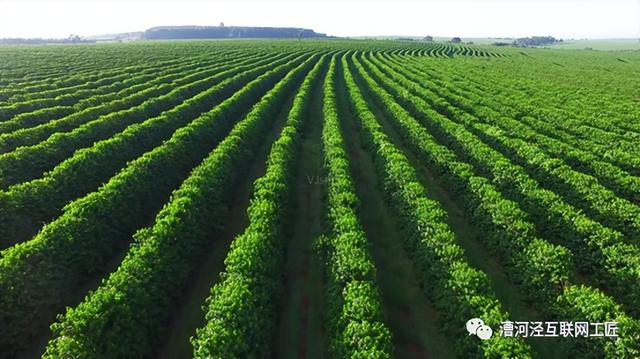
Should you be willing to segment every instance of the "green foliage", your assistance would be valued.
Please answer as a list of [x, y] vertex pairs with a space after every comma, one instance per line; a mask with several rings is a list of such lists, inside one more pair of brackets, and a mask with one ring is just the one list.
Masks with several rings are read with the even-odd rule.
[[[66, 316], [51, 327], [57, 336], [49, 344], [45, 357], [55, 358], [66, 353], [78, 357], [136, 357], [150, 351], [162, 333], [171, 305], [194, 267], [194, 263], [206, 247], [207, 239], [223, 225], [225, 203], [229, 201], [230, 191], [225, 190], [241, 172], [252, 155], [252, 150], [269, 128], [270, 120], [275, 118], [281, 104], [295, 87], [297, 81], [313, 61], [308, 60], [290, 73], [258, 102], [244, 120], [240, 121], [229, 134], [192, 173], [172, 195], [172, 199], [159, 213], [152, 228], [141, 232], [137, 235], [139, 244], [132, 248], [118, 270], [105, 281], [101, 287], [76, 308], [68, 311]], [[227, 262], [232, 268], [233, 258], [238, 258], [234, 267], [243, 267], [248, 261], [250, 266], [268, 266], [273, 260], [264, 253], [254, 252], [241, 258], [229, 256]], [[93, 331], [89, 332], [83, 329], [86, 322], [96, 312], [106, 312], [112, 314], [103, 321], [92, 320]], [[255, 249], [262, 236], [255, 235], [246, 237], [250, 248]], [[261, 327], [262, 321], [256, 320], [249, 323], [255, 327]], [[261, 231], [268, 230], [262, 223], [256, 222]], [[251, 316], [258, 316], [258, 311], [248, 310]], [[253, 202], [252, 209], [260, 209], [260, 205]], [[236, 241], [231, 254], [240, 244]], [[131, 277], [139, 277], [138, 281], [130, 281]], [[245, 298], [250, 303], [256, 299]], [[81, 347], [74, 351], [79, 342]], [[111, 346], [117, 342], [117, 349]]]
[[[296, 95], [286, 123], [279, 138], [272, 146], [265, 175], [255, 182], [253, 196], [248, 211], [249, 225], [241, 235], [235, 238], [225, 260], [226, 269], [221, 275], [223, 280], [214, 286], [205, 308], [207, 322], [203, 328], [199, 328], [192, 342], [195, 358], [241, 358], [267, 356], [276, 319], [275, 304], [281, 290], [280, 280], [284, 253], [283, 223], [285, 214], [290, 213], [288, 199], [291, 189], [291, 177], [295, 167], [300, 133], [311, 99], [312, 90], [318, 81], [325, 62], [324, 58], [318, 60], [305, 79]], [[280, 92], [280, 96], [269, 102], [262, 102], [274, 112], [286, 99], [287, 92]], [[287, 79], [290, 91], [297, 86], [297, 80], [304, 72], [291, 73]], [[254, 117], [258, 120], [265, 115], [258, 112]], [[251, 138], [260, 136], [254, 134]]]
[[[233, 192], [285, 104], [294, 97], [287, 121], [267, 160], [265, 175], [256, 181], [247, 213], [249, 225], [226, 253], [225, 269], [204, 305], [205, 324], [192, 339], [194, 357], [237, 358], [270, 356], [285, 268], [285, 217], [293, 215], [290, 201], [304, 121], [313, 107], [310, 102], [331, 57], [322, 92], [325, 199], [325, 233], [315, 244], [325, 264], [328, 350], [334, 358], [388, 358], [396, 354], [377, 282], [377, 269], [359, 218], [362, 212], [350, 169], [359, 152], [348, 156], [340, 122], [352, 114], [405, 238], [400, 238], [448, 338], [459, 357], [529, 357], [539, 355], [521, 340], [496, 336], [499, 323], [509, 318], [504, 305], [532, 305], [544, 320], [618, 321], [620, 338], [573, 338], [562, 341], [561, 353], [580, 358], [640, 358], [640, 241], [640, 128], [635, 77], [639, 56], [636, 52], [563, 51], [501, 48], [435, 42], [330, 40], [264, 41], [246, 40], [101, 45], [96, 46], [0, 46], [0, 266], [0, 356], [19, 356], [58, 316], [44, 357], [121, 358], [154, 356], [189, 281], [212, 240], [220, 233]], [[468, 221], [519, 293], [500, 303], [486, 274], [471, 266], [449, 223], [454, 223]], [[465, 320], [478, 316], [494, 329], [494, 337], [484, 342], [465, 332]], [[430, 197], [432, 181], [441, 185], [434, 193], [448, 201], [447, 211]], [[400, 332], [397, 341], [404, 347], [405, 334]]]
[[[123, 129], [132, 124], [144, 124], [146, 120], [157, 117], [163, 119], [178, 115], [184, 116], [186, 112], [192, 114], [188, 119], [211, 108], [210, 103], [220, 101], [241, 88], [242, 82], [264, 71], [276, 59], [271, 59], [254, 59], [243, 66], [231, 65], [219, 66], [211, 71], [206, 71], [188, 76], [187, 82], [179, 81], [171, 86], [166, 84], [150, 90], [141, 104], [118, 111], [114, 108], [107, 114], [95, 120], [83, 123], [85, 119], [52, 123], [0, 137], [0, 145], [5, 144], [5, 151], [18, 149], [0, 156], [0, 165], [3, 169], [1, 180], [3, 189], [13, 184], [39, 177], [45, 171], [50, 169], [72, 155], [74, 150], [93, 144], [94, 141], [120, 134]], [[48, 137], [52, 130], [60, 131]], [[20, 147], [30, 144], [36, 144], [32, 146]], [[187, 121], [177, 123], [184, 125]], [[66, 128], [71, 132], [63, 132]]]
[[[640, 322], [626, 315], [614, 301], [598, 290], [583, 286], [570, 286], [557, 299], [557, 306], [563, 309], [559, 312], [564, 320], [596, 323], [613, 322], [618, 322], [618, 338], [602, 337], [590, 337], [568, 338], [564, 341], [574, 355], [581, 358], [634, 358], [640, 356]], [[604, 327], [599, 330], [604, 334]], [[588, 328], [593, 331], [593, 327]]]
[[325, 151], [325, 165], [328, 178], [328, 218], [331, 229], [331, 233], [325, 244], [328, 279], [328, 306], [329, 328], [331, 340], [330, 348], [333, 356], [341, 358], [390, 358], [393, 352], [392, 337], [384, 322], [384, 317], [381, 310], [379, 290], [376, 283], [375, 265], [369, 251], [369, 244], [358, 219], [357, 211], [358, 201], [349, 167], [349, 161], [343, 144], [336, 99], [337, 56], [333, 56], [325, 79], [323, 111], [324, 121], [322, 137]]
[[[446, 223], [446, 214], [438, 203], [428, 198], [425, 190], [419, 182], [415, 171], [405, 156], [390, 142], [368, 106], [349, 68], [349, 61], [345, 57], [342, 62], [344, 76], [352, 107], [359, 120], [362, 131], [363, 140], [372, 151], [379, 175], [384, 179], [386, 192], [399, 213], [406, 235], [406, 249], [413, 259], [422, 276], [421, 280], [427, 293], [434, 301], [436, 306], [441, 312], [443, 328], [452, 338], [456, 338], [457, 355], [469, 357], [532, 357], [531, 350], [521, 339], [495, 336], [489, 340], [481, 341], [476, 337], [465, 334], [465, 322], [471, 318], [477, 317], [483, 319], [487, 325], [495, 327], [508, 317], [493, 294], [486, 274], [470, 267], [466, 261], [463, 250], [456, 243], [455, 237]], [[386, 109], [393, 115], [395, 108]]]
[[[46, 324], [56, 312], [69, 302], [72, 291], [93, 274], [98, 273], [109, 259], [131, 241], [131, 234], [149, 222], [166, 201], [171, 193], [188, 175], [190, 170], [200, 162], [217, 142], [224, 138], [237, 115], [257, 100], [274, 84], [309, 55], [302, 55], [263, 74], [209, 112], [202, 114], [189, 125], [176, 131], [172, 138], [131, 163], [97, 191], [67, 205], [62, 216], [50, 223], [33, 239], [4, 250], [0, 259], [0, 290], [7, 295], [0, 296], [0, 305], [7, 310], [0, 312], [0, 323], [13, 335], [1, 336], [0, 347], [15, 346], [28, 338], [29, 331]], [[42, 297], [29, 294], [40, 293]]]
[[[51, 110], [47, 108], [19, 115], [8, 121], [3, 122], [0, 126], [0, 151], [9, 152], [19, 147], [35, 145], [40, 142], [45, 140], [52, 134], [56, 132], [69, 131], [85, 123], [96, 119], [101, 116], [138, 106], [154, 97], [164, 95], [172, 89], [171, 85], [179, 87], [200, 80], [211, 74], [211, 70], [222, 70], [230, 67], [219, 64], [220, 59], [215, 56], [211, 59], [196, 59], [194, 63], [188, 63], [175, 66], [170, 66], [161, 70], [154, 68], [143, 71], [139, 75], [128, 78], [121, 82], [124, 88], [118, 92], [98, 94], [84, 99], [72, 106], [63, 107], [57, 106], [52, 109], [65, 108], [71, 108], [74, 112], [67, 116], [47, 120], [48, 116], [42, 117], [40, 111]], [[36, 93], [40, 96], [47, 96], [47, 91]], [[230, 56], [229, 60], [236, 60], [234, 56]], [[246, 57], [238, 55], [239, 60]], [[62, 90], [71, 91], [66, 88]]]
[[[397, 74], [404, 71], [400, 68], [379, 65], [407, 90], [401, 91], [381, 81], [382, 87], [396, 96], [386, 96], [385, 109], [391, 117], [400, 116], [406, 120], [397, 122], [402, 135], [410, 145], [424, 160], [442, 170], [468, 200], [472, 213], [483, 218], [479, 223], [487, 228], [487, 236], [496, 250], [507, 253], [502, 256], [510, 260], [517, 260], [516, 267], [526, 271], [517, 280], [532, 287], [526, 290], [537, 298], [537, 292], [542, 289], [534, 283], [544, 283], [544, 280], [530, 281], [532, 267], [543, 271], [536, 278], [555, 278], [559, 273], [564, 272], [559, 281], [548, 282], [542, 297], [552, 298], [559, 292], [562, 283], [567, 283], [573, 264], [564, 261], [571, 258], [566, 255], [554, 256], [555, 262], [541, 267], [535, 262], [529, 264], [521, 262], [536, 259], [525, 255], [513, 255], [512, 251], [523, 252], [530, 246], [535, 227], [530, 221], [539, 217], [535, 224], [554, 225], [553, 231], [547, 235], [551, 238], [559, 237], [564, 239], [563, 244], [574, 253], [577, 266], [585, 272], [595, 273], [599, 283], [606, 283], [631, 312], [637, 312], [638, 281], [640, 268], [636, 264], [640, 254], [636, 246], [624, 244], [620, 233], [603, 226], [569, 205], [555, 192], [543, 188], [520, 167], [511, 163], [509, 159], [485, 144], [462, 124], [452, 120], [448, 116], [463, 123], [476, 123], [468, 114], [463, 114], [440, 98], [432, 100], [437, 95], [416, 85], [420, 77]], [[371, 67], [371, 74], [381, 79], [389, 76]], [[547, 249], [539, 248], [533, 251], [567, 251], [559, 246]], [[518, 203], [502, 198], [506, 195], [516, 198]], [[540, 305], [540, 311], [547, 312], [549, 305]], [[613, 253], [624, 254], [623, 258], [614, 259]], [[480, 173], [490, 178], [474, 177], [473, 173]], [[542, 245], [541, 241], [535, 241], [534, 245]], [[472, 166], [460, 160], [467, 160]]]
[[[273, 65], [285, 63], [286, 59], [265, 59], [249, 65], [233, 67], [229, 65], [231, 69], [178, 88], [170, 92], [175, 98], [168, 102], [182, 103], [158, 116], [147, 118], [157, 112], [148, 110], [144, 104], [138, 110], [130, 109], [108, 115], [77, 128], [72, 132], [55, 135], [37, 146], [26, 148], [22, 151], [15, 151], [4, 157], [0, 157], [0, 165], [4, 159], [16, 166], [7, 166], [8, 171], [24, 175], [31, 172], [20, 166], [36, 166], [57, 163], [57, 159], [69, 151], [69, 146], [90, 140], [96, 136], [109, 136], [110, 132], [118, 129], [118, 123], [126, 122], [138, 116], [144, 122], [131, 124], [123, 131], [88, 148], [80, 149], [41, 178], [11, 187], [7, 192], [11, 205], [0, 205], [0, 219], [6, 224], [0, 231], [0, 248], [23, 241], [35, 234], [39, 228], [37, 224], [51, 220], [61, 213], [65, 204], [92, 191], [126, 165], [127, 161], [135, 158], [160, 145], [182, 126], [186, 126], [203, 112], [208, 111], [216, 104], [231, 96], [254, 78]], [[244, 109], [240, 108], [228, 115], [238, 115]], [[189, 94], [194, 95], [185, 100]], [[34, 223], [28, 226], [25, 222]]]

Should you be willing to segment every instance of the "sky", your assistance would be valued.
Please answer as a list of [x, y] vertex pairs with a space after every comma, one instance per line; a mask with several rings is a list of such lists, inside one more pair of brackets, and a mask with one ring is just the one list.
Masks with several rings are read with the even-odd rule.
[[0, 0], [0, 38], [17, 37], [61, 38], [74, 34], [82, 36], [145, 30], [149, 27], [167, 25], [217, 25], [221, 22], [228, 26], [273, 26], [310, 28], [318, 32], [336, 36], [377, 36], [381, 35], [487, 37], [521, 37], [537, 35], [549, 35], [559, 38], [640, 38], [640, 0], [274, 0], [66, 0]]

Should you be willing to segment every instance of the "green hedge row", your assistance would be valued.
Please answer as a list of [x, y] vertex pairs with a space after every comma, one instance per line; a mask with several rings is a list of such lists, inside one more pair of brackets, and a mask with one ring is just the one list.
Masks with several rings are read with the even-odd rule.
[[[345, 80], [353, 110], [358, 117], [364, 142], [373, 154], [377, 170], [384, 181], [385, 191], [399, 214], [406, 235], [405, 247], [422, 277], [421, 281], [427, 294], [434, 302], [440, 313], [444, 331], [455, 339], [456, 354], [461, 357], [516, 357], [521, 358], [532, 357], [531, 348], [520, 338], [507, 338], [496, 335], [484, 341], [467, 333], [466, 322], [471, 318], [479, 317], [498, 333], [500, 323], [508, 319], [508, 314], [504, 311], [492, 291], [490, 282], [486, 274], [471, 267], [467, 262], [463, 250], [456, 242], [456, 238], [446, 222], [446, 213], [437, 202], [429, 198], [408, 159], [390, 141], [364, 98], [349, 68], [349, 61], [345, 58], [343, 62]], [[384, 110], [393, 114], [398, 108], [388, 108]]]
[[[53, 67], [60, 66], [57, 71], [50, 68], [44, 71], [34, 66], [28, 71], [28, 75], [22, 78], [23, 82], [16, 82], [8, 84], [3, 89], [2, 93], [7, 97], [6, 102], [12, 103], [30, 100], [40, 98], [52, 98], [66, 93], [70, 91], [78, 90], [88, 88], [92, 88], [94, 83], [104, 77], [111, 77], [134, 71], [143, 71], [147, 69], [156, 69], [167, 66], [174, 66], [181, 62], [177, 59], [155, 59], [155, 61], [141, 62], [134, 62], [133, 64], [125, 66], [113, 66], [107, 67], [92, 58], [94, 69], [78, 69], [71, 73], [68, 68], [69, 64], [65, 64], [58, 59], [53, 60], [58, 62], [50, 63]], [[67, 77], [62, 76], [66, 72]], [[35, 74], [40, 70], [41, 73]], [[77, 59], [71, 58], [72, 61]]]
[[[407, 137], [407, 141], [418, 154], [430, 164], [443, 171], [445, 175], [467, 200], [470, 205], [467, 210], [475, 219], [480, 220], [480, 226], [496, 251], [509, 260], [515, 270], [516, 280], [526, 291], [527, 295], [540, 311], [548, 318], [563, 318], [572, 317], [575, 310], [574, 305], [561, 298], [576, 287], [569, 286], [569, 278], [572, 266], [572, 257], [570, 252], [562, 247], [553, 245], [534, 237], [533, 225], [527, 221], [527, 215], [515, 203], [505, 200], [490, 182], [484, 178], [472, 176], [473, 167], [458, 161], [453, 153], [442, 146], [435, 144], [435, 140], [399, 105], [391, 103], [393, 99], [381, 90], [371, 90], [373, 84], [381, 84], [399, 94], [383, 75], [374, 68], [368, 67], [370, 73], [379, 79], [377, 83], [364, 71], [363, 67], [356, 62], [356, 66], [369, 85], [370, 90], [381, 104], [388, 106], [387, 116], [397, 121], [396, 125], [402, 135]], [[638, 322], [627, 317], [622, 326], [621, 343], [632, 343], [637, 337]], [[583, 306], [583, 313], [594, 321], [597, 317], [601, 321], [606, 320], [597, 307]], [[605, 341], [596, 341], [591, 345], [601, 351], [611, 344]], [[606, 301], [608, 307], [617, 307], [613, 300], [600, 293], [598, 300]], [[633, 346], [619, 345], [618, 350], [630, 350], [626, 353], [630, 358]], [[582, 291], [598, 293], [596, 289], [581, 287]], [[576, 352], [576, 347], [571, 347], [572, 353]]]
[[[468, 83], [456, 81], [455, 86], [443, 79], [437, 84], [424, 81], [419, 82], [427, 92], [431, 92], [444, 99], [458, 111], [463, 110], [475, 116], [480, 123], [487, 123], [499, 127], [512, 137], [520, 138], [531, 143], [535, 143], [548, 154], [562, 159], [573, 168], [579, 171], [590, 174], [621, 197], [625, 198], [634, 203], [640, 204], [640, 178], [635, 176], [612, 164], [603, 160], [596, 154], [585, 151], [570, 144], [576, 140], [564, 135], [552, 125], [530, 117], [530, 121], [524, 121], [526, 116], [519, 121], [515, 119], [509, 108], [499, 103], [491, 96], [474, 91]], [[422, 79], [426, 74], [405, 61], [401, 62], [403, 66], [399, 67], [400, 62], [384, 62], [392, 67], [396, 72], [405, 74], [415, 80], [414, 73]], [[434, 103], [434, 108], [443, 115], [454, 116], [447, 104]], [[376, 56], [376, 60], [381, 59], [380, 55]]]
[[[513, 77], [513, 73], [503, 71], [496, 74], [492, 71], [483, 71], [479, 74], [476, 69], [466, 67], [464, 83], [468, 84], [473, 81], [475, 91], [497, 100], [502, 104], [501, 108], [505, 108], [514, 113], [514, 117], [523, 123], [539, 125], [548, 136], [559, 138], [568, 144], [596, 155], [601, 159], [614, 164], [635, 176], [640, 176], [640, 157], [637, 156], [638, 126], [634, 121], [622, 121], [618, 119], [624, 116], [633, 118], [635, 107], [629, 101], [622, 111], [601, 118], [603, 110], [608, 110], [604, 105], [595, 110], [587, 102], [578, 107], [573, 107], [570, 112], [563, 109], [572, 102], [563, 100], [560, 106], [551, 104], [556, 95], [551, 93], [547, 87], [544, 92], [544, 101], [534, 96], [523, 96], [524, 91], [510, 91], [505, 89], [521, 89], [531, 85], [539, 91], [547, 85], [543, 82], [527, 80], [521, 76]], [[629, 100], [622, 96], [618, 96], [607, 104], [612, 106]], [[557, 81], [552, 89], [561, 93], [560, 98], [566, 98]], [[583, 118], [577, 120], [574, 116], [588, 108], [592, 110], [582, 114]], [[610, 81], [610, 85], [620, 87], [621, 81]], [[439, 67], [433, 74], [439, 77], [443, 69]], [[633, 131], [626, 131], [624, 127], [632, 127]], [[600, 97], [589, 102], [603, 101]], [[615, 93], [621, 93], [617, 87]], [[520, 67], [521, 72], [527, 67]], [[481, 81], [476, 80], [480, 74]], [[530, 102], [536, 101], [535, 106]], [[579, 84], [581, 88], [585, 84]]]
[[[529, 222], [527, 214], [516, 203], [505, 198], [495, 186], [487, 179], [476, 175], [473, 166], [460, 161], [453, 152], [438, 143], [397, 101], [404, 102], [400, 97], [408, 98], [408, 94], [398, 89], [411, 84], [403, 82], [393, 83], [368, 61], [363, 62], [368, 65], [366, 70], [357, 60], [354, 65], [358, 68], [358, 75], [362, 77], [375, 101], [383, 107], [404, 140], [425, 162], [440, 172], [451, 186], [454, 192], [465, 199], [467, 212], [483, 232], [483, 237], [490, 248], [501, 255], [514, 271], [509, 271], [514, 282], [523, 284], [523, 288], [531, 298], [535, 298], [539, 308], [544, 312], [548, 310], [548, 303], [554, 300], [568, 281], [574, 266], [571, 252], [566, 248], [549, 243], [536, 237], [534, 225]], [[395, 98], [387, 90], [394, 94]]]
[[[613, 191], [601, 185], [597, 179], [589, 175], [574, 170], [562, 160], [548, 155], [536, 145], [524, 140], [514, 138], [492, 124], [484, 124], [476, 117], [457, 108], [459, 101], [452, 101], [453, 105], [440, 101], [434, 105], [437, 111], [445, 114], [459, 122], [483, 141], [497, 149], [515, 163], [524, 167], [543, 187], [550, 188], [567, 202], [585, 210], [590, 217], [609, 227], [619, 230], [629, 238], [639, 238], [640, 228], [640, 207], [623, 198], [618, 197]], [[415, 83], [411, 86], [416, 87]]]
[[[139, 105], [150, 97], [132, 96], [153, 86], [171, 82], [175, 86], [187, 83], [183, 81], [188, 73], [200, 72], [203, 67], [221, 66], [219, 57], [213, 59], [202, 59], [198, 62], [191, 62], [161, 69], [151, 69], [147, 73], [134, 75], [121, 82], [127, 86], [121, 90], [114, 92], [92, 96], [84, 99], [72, 106], [55, 106], [17, 115], [10, 120], [0, 123], [0, 152], [8, 152], [18, 147], [35, 144], [38, 139], [45, 140], [53, 131], [60, 132], [66, 129], [71, 129], [90, 120], [106, 114]], [[19, 134], [29, 134], [36, 130], [27, 131], [26, 129], [41, 126], [51, 129], [47, 132], [38, 132], [41, 136], [36, 137], [26, 135], [30, 141], [12, 143], [11, 138], [20, 137]], [[21, 131], [14, 135], [10, 136], [6, 133]]]
[[[24, 114], [48, 107], [66, 106], [79, 109], [81, 101], [94, 96], [98, 96], [125, 89], [129, 85], [123, 81], [131, 77], [131, 72], [123, 71], [123, 73], [113, 76], [107, 74], [97, 77], [94, 75], [92, 80], [84, 84], [66, 88], [65, 91], [53, 91], [49, 97], [32, 96], [26, 95], [11, 98], [9, 104], [0, 106], [0, 123], [9, 121], [16, 116], [20, 114]], [[142, 68], [134, 68], [132, 72], [147, 73], [159, 72], [159, 68], [155, 68], [145, 69], [143, 65]]]
[[[618, 322], [617, 338], [605, 337], [596, 338], [592, 337], [566, 338], [564, 343], [575, 358], [588, 358], [592, 359], [605, 358], [615, 359], [622, 358], [640, 358], [640, 322], [624, 313], [622, 309], [609, 297], [599, 290], [583, 286], [571, 286], [566, 289], [562, 295], [558, 297], [556, 306], [562, 309], [558, 311], [558, 317], [565, 321], [598, 323], [609, 322]], [[604, 328], [600, 327], [600, 333], [604, 333]], [[589, 331], [593, 332], [594, 328], [590, 326]]]
[[[1, 252], [0, 265], [0, 307], [4, 308], [0, 313], [0, 350], [7, 350], [27, 341], [31, 331], [36, 332], [51, 321], [52, 316], [67, 304], [73, 294], [84, 282], [104, 269], [104, 265], [129, 242], [134, 231], [148, 223], [168, 199], [172, 190], [177, 187], [216, 144], [224, 138], [239, 116], [287, 73], [309, 56], [302, 55], [285, 64], [266, 72], [209, 112], [202, 115], [187, 126], [176, 131], [172, 138], [131, 163], [97, 191], [66, 205], [64, 214], [44, 227], [42, 231], [30, 241], [18, 244]], [[110, 150], [107, 144], [103, 143], [106, 152]], [[97, 166], [103, 161], [95, 161]]]
[[[132, 125], [117, 135], [88, 148], [80, 149], [71, 157], [65, 160], [42, 178], [13, 186], [4, 192], [0, 192], [0, 219], [5, 225], [0, 228], [0, 249], [29, 239], [46, 223], [60, 215], [65, 204], [96, 189], [125, 166], [127, 162], [160, 145], [179, 128], [186, 125], [195, 118], [238, 90], [254, 77], [269, 68], [270, 64], [251, 69], [226, 79], [214, 86], [205, 89], [200, 93], [186, 100], [174, 108], [141, 123]], [[101, 124], [89, 128], [99, 133]], [[285, 59], [275, 63], [287, 62]]]
[[353, 181], [350, 174], [348, 157], [344, 145], [336, 99], [336, 78], [338, 71], [338, 54], [332, 59], [324, 84], [324, 99], [323, 108], [324, 122], [322, 134], [326, 175], [330, 179], [327, 183], [328, 199], [328, 219], [332, 230], [325, 244], [328, 281], [328, 307], [330, 350], [335, 358], [389, 358], [393, 356], [393, 346], [391, 333], [385, 324], [379, 290], [377, 285], [375, 265], [369, 251], [369, 244], [358, 219], [357, 210], [358, 202]]
[[[268, 66], [272, 59], [261, 59], [261, 61], [248, 61], [244, 66], [228, 65], [218, 69], [197, 74], [197, 78], [192, 77], [190, 82], [184, 82], [181, 86], [171, 89], [172, 85], [160, 85], [153, 92], [169, 92], [161, 96], [148, 98], [140, 105], [104, 115], [85, 123], [84, 116], [70, 118], [71, 124], [66, 121], [54, 122], [24, 131], [20, 131], [4, 136], [5, 143], [14, 151], [0, 155], [0, 184], [1, 188], [6, 188], [11, 185], [40, 177], [45, 171], [49, 170], [70, 156], [78, 149], [89, 146], [95, 142], [112, 136], [122, 131], [129, 125], [139, 123], [176, 108], [189, 99], [207, 90], [236, 75], [244, 76], [243, 72], [252, 70], [256, 66]], [[14, 145], [21, 146], [23, 143], [36, 143], [35, 145], [14, 149]], [[72, 125], [68, 132], [64, 132], [66, 125]], [[199, 112], [204, 112], [207, 108], [203, 104]], [[41, 142], [43, 136], [49, 136]], [[50, 137], [51, 130], [55, 131]]]
[[[605, 285], [619, 302], [625, 305], [625, 309], [634, 315], [638, 313], [638, 298], [640, 298], [640, 249], [636, 246], [625, 243], [621, 234], [596, 222], [565, 202], [555, 193], [540, 187], [535, 181], [525, 174], [521, 167], [512, 164], [508, 159], [486, 145], [460, 125], [435, 111], [423, 98], [411, 94], [410, 90], [422, 93], [414, 86], [403, 80], [403, 91], [399, 91], [396, 100], [404, 105], [424, 127], [419, 126], [415, 119], [413, 126], [422, 130], [421, 142], [426, 138], [437, 144], [425, 127], [435, 134], [449, 147], [457, 150], [466, 159], [477, 164], [479, 169], [488, 173], [495, 188], [519, 201], [520, 205], [537, 224], [548, 226], [552, 229], [546, 236], [555, 238], [573, 252], [576, 265], [584, 272], [592, 274], [600, 284]], [[441, 145], [443, 150], [450, 152], [449, 157], [455, 158], [455, 154]]]
[[[171, 199], [158, 214], [154, 225], [137, 233], [135, 243], [117, 271], [112, 274], [76, 308], [69, 309], [52, 328], [56, 336], [48, 345], [44, 358], [57, 358], [69, 355], [78, 358], [124, 358], [141, 357], [152, 352], [166, 328], [166, 324], [184, 286], [209, 243], [224, 225], [225, 211], [234, 193], [228, 189], [247, 168], [266, 132], [268, 132], [283, 104], [298, 85], [301, 79], [316, 59], [310, 58], [290, 72], [256, 104], [245, 118], [237, 123], [229, 134], [192, 173], [172, 195]], [[246, 260], [258, 258], [249, 256]]]
[[[215, 51], [210, 54], [204, 55], [200, 55], [181, 61], [172, 60], [168, 61], [148, 62], [122, 68], [109, 69], [86, 77], [83, 83], [71, 86], [46, 90], [36, 91], [13, 95], [6, 101], [13, 103], [41, 98], [52, 98], [72, 92], [87, 89], [95, 89], [101, 82], [100, 80], [106, 78], [116, 78], [116, 82], [122, 82], [129, 83], [139, 75], [145, 76], [164, 71], [165, 69], [189, 67], [195, 69], [199, 63], [207, 63], [211, 58], [215, 58], [219, 62], [220, 56], [224, 56], [224, 52], [220, 51]], [[229, 54], [232, 58], [235, 54], [230, 52]], [[108, 92], [101, 89], [100, 92], [104, 93]], [[77, 105], [86, 100], [81, 100]], [[136, 76], [130, 76], [134, 72]], [[125, 74], [121, 78], [120, 74]]]
[[275, 329], [277, 300], [281, 291], [281, 278], [284, 256], [283, 224], [285, 215], [290, 212], [289, 202], [301, 128], [307, 115], [313, 89], [319, 80], [326, 60], [323, 56], [308, 74], [297, 93], [280, 137], [273, 145], [267, 161], [266, 173], [254, 183], [254, 192], [247, 212], [249, 223], [244, 232], [234, 239], [225, 261], [225, 271], [221, 274], [222, 280], [213, 287], [205, 307], [206, 325], [198, 330], [192, 341], [195, 358], [242, 358], [268, 356], [273, 333]]

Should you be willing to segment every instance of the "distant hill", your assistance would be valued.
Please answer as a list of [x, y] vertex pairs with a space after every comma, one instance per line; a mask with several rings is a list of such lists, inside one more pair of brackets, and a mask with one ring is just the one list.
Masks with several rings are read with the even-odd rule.
[[317, 33], [310, 29], [296, 28], [262, 27], [217, 26], [163, 26], [150, 28], [143, 33], [143, 39], [152, 40], [183, 39], [210, 39], [233, 38], [311, 38], [326, 37], [327, 34]]

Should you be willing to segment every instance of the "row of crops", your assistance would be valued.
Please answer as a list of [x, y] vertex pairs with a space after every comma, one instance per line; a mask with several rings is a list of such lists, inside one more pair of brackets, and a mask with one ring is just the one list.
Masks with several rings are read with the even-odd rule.
[[[583, 357], [632, 358], [640, 356], [640, 130], [637, 114], [638, 89], [627, 81], [639, 75], [638, 54], [500, 49], [478, 46], [377, 41], [205, 41], [50, 47], [0, 47], [0, 138], [0, 357], [91, 358], [406, 357], [492, 358]], [[504, 321], [618, 322], [617, 337], [526, 338], [499, 335]], [[468, 333], [465, 324], [470, 318], [481, 318], [495, 333], [486, 341]]]

